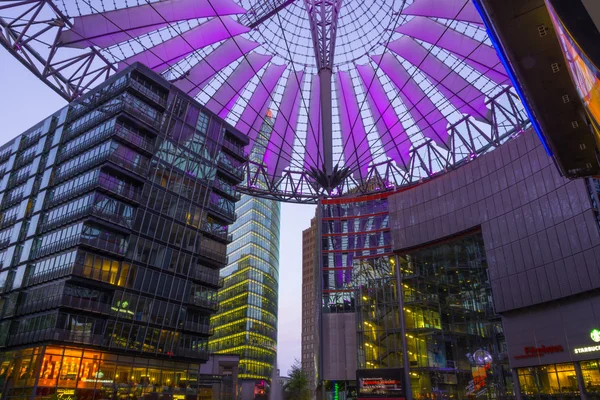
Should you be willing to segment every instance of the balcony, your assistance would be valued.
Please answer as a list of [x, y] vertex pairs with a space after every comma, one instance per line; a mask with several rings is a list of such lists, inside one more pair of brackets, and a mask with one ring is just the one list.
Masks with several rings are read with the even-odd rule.
[[29, 136], [25, 136], [21, 141], [20, 145], [20, 149], [24, 149], [30, 146], [38, 141], [42, 135], [41, 131]]
[[17, 221], [18, 217], [18, 215], [16, 214], [6, 218], [0, 222], [0, 229], [4, 229], [6, 227], [10, 225], [12, 225]]
[[157, 105], [158, 105], [164, 109], [166, 108], [167, 104], [166, 100], [156, 93], [135, 79], [130, 79], [130, 87]]
[[118, 84], [109, 87], [105, 89], [101, 92], [96, 94], [93, 98], [87, 100], [87, 104], [80, 104], [80, 108], [76, 110], [74, 108], [70, 110], [68, 114], [67, 121], [69, 123], [75, 120], [88, 113], [99, 105], [105, 102], [114, 97], [122, 90], [126, 88], [130, 81], [124, 80]]
[[245, 175], [245, 171], [241, 164], [237, 166], [232, 165], [229, 160], [224, 159], [223, 154], [222, 154], [219, 160], [218, 165], [220, 169], [217, 170], [226, 172], [239, 182], [243, 180]]
[[85, 150], [105, 141], [107, 139], [111, 137], [115, 132], [115, 127], [110, 127], [103, 130], [87, 140], [73, 147], [66, 151], [65, 152], [65, 148], [57, 157], [56, 162], [60, 163], [72, 157], [85, 151]]
[[120, 256], [124, 256], [127, 253], [128, 243], [123, 241], [115, 241], [102, 238], [88, 238], [77, 235], [52, 243], [48, 244], [33, 251], [31, 258], [34, 259], [39, 258], [73, 247], [80, 245], [88, 246], [101, 251]]
[[28, 153], [24, 153], [17, 157], [13, 169], [18, 169], [32, 161], [35, 157], [37, 152], [33, 151], [29, 151]]
[[9, 159], [12, 153], [12, 147], [10, 147], [2, 152], [1, 154], [0, 152], [0, 163], [3, 163]]
[[224, 139], [222, 144], [224, 149], [230, 153], [231, 154], [238, 157], [238, 158], [242, 160], [246, 160], [248, 158], [247, 157], [244, 153], [244, 149], [243, 147], [225, 139]]
[[147, 176], [149, 163], [147, 159], [142, 159], [138, 162], [135, 162], [129, 159], [123, 157], [116, 153], [113, 153], [108, 156], [108, 161], [122, 168], [140, 176], [145, 179]]
[[45, 232], [67, 224], [87, 216], [94, 216], [99, 218], [129, 229], [131, 228], [134, 220], [134, 218], [121, 216], [104, 210], [95, 206], [89, 205], [67, 213], [63, 214], [53, 220], [45, 222], [41, 225], [40, 230], [41, 232]]
[[233, 235], [227, 234], [229, 233], [225, 230], [221, 229], [221, 230], [214, 230], [208, 222], [203, 222], [205, 223], [202, 223], [200, 228], [202, 232], [206, 234], [214, 237], [217, 239], [224, 241], [229, 242], [229, 243], [233, 241]]
[[135, 119], [139, 120], [156, 130], [160, 130], [161, 122], [146, 114], [140, 109], [129, 103], [124, 103], [123, 102], [116, 104], [112, 104], [103, 109], [103, 113], [74, 128], [68, 127], [63, 136], [63, 142], [67, 141], [91, 129], [95, 126], [117, 114], [120, 112], [124, 111], [135, 117]]
[[25, 182], [29, 179], [30, 173], [29, 169], [28, 169], [21, 172], [17, 175], [14, 175], [9, 178], [7, 185], [7, 190], [11, 188], [15, 187]]
[[81, 237], [79, 241], [80, 244], [91, 247], [98, 250], [122, 257], [126, 255], [128, 247], [128, 242], [124, 241], [119, 241], [109, 240], [102, 238], [91, 238]]
[[188, 303], [215, 311], [217, 311], [219, 307], [218, 301], [216, 300], [210, 300], [195, 296], [193, 296], [189, 298]]
[[191, 322], [186, 320], [183, 324], [183, 329], [189, 331], [199, 334], [208, 335], [213, 335], [214, 333], [213, 329], [211, 329], [209, 324], [197, 323]]
[[6, 247], [10, 244], [10, 238], [7, 238], [0, 240], [0, 249]]
[[220, 279], [219, 275], [218, 270], [214, 270], [200, 266], [195, 266], [197, 267], [193, 270], [192, 279], [194, 279], [213, 286], [218, 287]]
[[240, 194], [231, 186], [223, 182], [218, 179], [215, 179], [212, 184], [213, 189], [235, 201], [239, 201], [241, 198], [241, 194]]
[[198, 253], [198, 255], [212, 261], [216, 261], [218, 265], [219, 264], [226, 265], [228, 262], [228, 257], [224, 253], [216, 251], [206, 247], [201, 247]]
[[209, 209], [212, 211], [229, 220], [234, 221], [236, 220], [236, 215], [235, 211], [231, 210], [224, 206], [212, 202], [210, 203], [209, 204]]
[[154, 145], [148, 140], [139, 134], [120, 125], [115, 126], [115, 135], [120, 138], [126, 141], [127, 144], [132, 145], [143, 151], [147, 153], [152, 154], [154, 150]]
[[141, 190], [137, 187], [129, 183], [124, 182], [116, 178], [107, 176], [105, 175], [101, 175], [98, 183], [100, 188], [122, 199], [130, 202], [139, 203], [141, 195]]
[[148, 160], [144, 159], [138, 163], [124, 158], [111, 150], [106, 151], [81, 161], [80, 163], [69, 169], [56, 174], [53, 182], [55, 185], [60, 182], [75, 176], [82, 172], [92, 168], [93, 167], [108, 161], [125, 169], [143, 177], [146, 176], [148, 168]]
[[143, 111], [129, 103], [122, 103], [123, 111], [127, 112], [133, 116], [137, 119], [143, 122], [151, 127], [157, 131], [160, 131], [161, 121], [153, 118], [153, 117], [146, 114]]
[[85, 311], [94, 312], [105, 314], [109, 314], [111, 309], [110, 305], [88, 299], [81, 298], [67, 295], [63, 295], [60, 299], [60, 306], [65, 307], [77, 309]]
[[15, 195], [11, 196], [10, 198], [8, 197], [3, 200], [1, 204], [0, 209], [5, 209], [17, 204], [23, 199], [23, 194], [24, 193], [20, 192]]

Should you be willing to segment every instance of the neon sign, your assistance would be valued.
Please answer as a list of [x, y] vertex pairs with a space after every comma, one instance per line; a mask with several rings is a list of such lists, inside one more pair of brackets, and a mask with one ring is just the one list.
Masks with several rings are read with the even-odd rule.
[[339, 400], [339, 385], [336, 381], [334, 384], [334, 387], [333, 400]]
[[525, 354], [521, 355], [514, 356], [515, 359], [525, 359], [538, 357], [542, 357], [546, 354], [551, 354], [555, 353], [564, 352], [564, 348], [560, 345], [550, 346], [546, 346], [542, 345], [541, 347], [537, 347], [531, 346], [524, 347]]

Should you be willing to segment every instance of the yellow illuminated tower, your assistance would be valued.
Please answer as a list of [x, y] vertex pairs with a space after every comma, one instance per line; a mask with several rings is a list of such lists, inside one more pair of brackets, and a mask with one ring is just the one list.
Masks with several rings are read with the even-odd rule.
[[[239, 376], [241, 380], [242, 399], [261, 398], [272, 375], [276, 360], [279, 252], [280, 218], [280, 204], [275, 201], [243, 195], [236, 208], [238, 220], [232, 227], [233, 242], [228, 246], [229, 265], [220, 272], [225, 281], [219, 293], [219, 311], [211, 320], [214, 333], [209, 346], [212, 352], [224, 354], [240, 354]], [[250, 157], [254, 160], [262, 159], [273, 125], [270, 111], [266, 117]]]

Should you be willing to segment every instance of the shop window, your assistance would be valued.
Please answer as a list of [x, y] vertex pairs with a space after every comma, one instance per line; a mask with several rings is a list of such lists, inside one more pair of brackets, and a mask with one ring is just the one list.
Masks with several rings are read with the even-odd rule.
[[594, 360], [590, 361], [581, 361], [581, 367], [584, 384], [588, 393], [600, 394], [600, 360]]

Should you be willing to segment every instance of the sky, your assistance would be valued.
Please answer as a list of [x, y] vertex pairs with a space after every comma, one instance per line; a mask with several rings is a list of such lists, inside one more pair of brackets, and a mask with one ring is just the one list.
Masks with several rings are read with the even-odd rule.
[[[282, 207], [280, 257], [279, 315], [278, 326], [278, 367], [284, 376], [296, 359], [300, 360], [301, 344], [301, 308], [302, 254], [302, 231], [310, 226], [310, 220], [315, 214], [315, 206], [283, 203]], [[12, 58], [4, 48], [0, 47], [0, 146], [67, 104], [61, 97], [40, 81], [16, 60]]]

